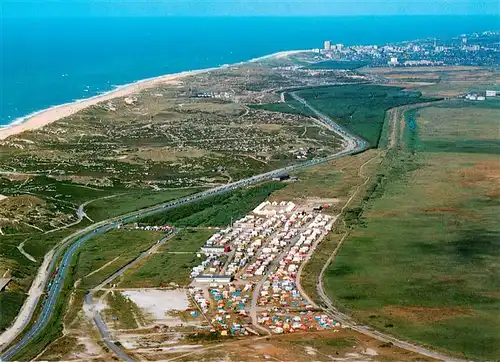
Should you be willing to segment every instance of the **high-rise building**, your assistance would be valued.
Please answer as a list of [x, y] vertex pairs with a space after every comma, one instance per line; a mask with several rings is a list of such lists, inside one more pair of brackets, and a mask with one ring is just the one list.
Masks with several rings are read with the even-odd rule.
[[342, 51], [343, 47], [343, 44], [336, 44], [336, 48], [338, 51]]
[[328, 40], [324, 42], [324, 50], [330, 50], [331, 48], [331, 41]]

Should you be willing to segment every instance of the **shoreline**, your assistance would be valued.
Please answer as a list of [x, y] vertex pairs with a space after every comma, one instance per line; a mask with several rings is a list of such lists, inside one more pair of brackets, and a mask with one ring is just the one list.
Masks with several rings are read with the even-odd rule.
[[166, 84], [173, 83], [189, 76], [201, 74], [228, 67], [241, 65], [249, 63], [256, 62], [271, 58], [279, 58], [302, 52], [306, 52], [310, 50], [291, 50], [289, 51], [282, 51], [251, 59], [246, 61], [214, 67], [162, 75], [155, 77], [148, 78], [122, 85], [101, 94], [86, 98], [50, 107], [18, 118], [9, 124], [4, 126], [0, 126], [0, 140], [4, 140], [9, 137], [26, 131], [39, 129], [58, 120], [72, 115], [82, 110], [99, 103], [105, 101], [134, 94], [145, 89], [151, 88], [161, 84]]

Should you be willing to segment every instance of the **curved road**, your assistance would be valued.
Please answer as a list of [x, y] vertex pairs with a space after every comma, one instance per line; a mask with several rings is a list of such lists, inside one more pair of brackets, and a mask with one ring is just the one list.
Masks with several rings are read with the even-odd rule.
[[[356, 324], [351, 317], [335, 308], [331, 300], [324, 290], [323, 281], [323, 277], [326, 270], [338, 253], [344, 242], [347, 234], [345, 234], [322, 268], [317, 280], [316, 287], [321, 300], [325, 304], [326, 308], [322, 308], [338, 321], [356, 331], [363, 334], [384, 342], [388, 342], [400, 348], [442, 361], [459, 362], [464, 362], [465, 360], [449, 356], [396, 338], [390, 335], [374, 330], [368, 326]], [[322, 121], [326, 121], [327, 117], [315, 109], [303, 99], [297, 96], [294, 91], [291, 95], [294, 99], [300, 102], [319, 117]], [[297, 286], [301, 294], [314, 306], [318, 307], [305, 292], [300, 285], [300, 274], [303, 268], [308, 262], [302, 264], [299, 270]], [[311, 255], [321, 240], [320, 238], [311, 249]]]
[[[3, 351], [0, 357], [1, 361], [11, 360], [17, 353], [27, 346], [30, 341], [47, 325], [53, 312], [72, 258], [78, 247], [91, 238], [115, 228], [122, 223], [128, 223], [140, 218], [165, 211], [187, 203], [228, 191], [244, 187], [267, 180], [281, 174], [291, 172], [342, 157], [363, 151], [368, 147], [366, 142], [338, 125], [329, 118], [313, 108], [293, 92], [290, 95], [303, 104], [317, 115], [319, 123], [338, 134], [344, 141], [344, 150], [329, 156], [312, 160], [296, 165], [289, 166], [261, 174], [242, 180], [221, 186], [173, 201], [137, 211], [123, 216], [102, 221], [74, 234], [67, 238], [68, 242], [63, 244], [54, 255], [49, 270], [54, 270], [55, 265], [59, 259], [59, 255], [65, 251], [59, 264], [58, 271], [53, 278], [53, 283], [47, 293], [47, 297], [42, 303], [42, 310], [39, 317], [26, 334], [11, 347]], [[64, 246], [72, 241], [73, 242], [69, 248], [64, 251]]]
[[92, 316], [95, 325], [98, 329], [104, 342], [108, 348], [124, 361], [129, 362], [135, 361], [121, 348], [113, 341], [106, 324], [103, 320], [99, 310], [96, 309], [93, 300], [93, 294], [100, 289], [111, 282], [126, 271], [136, 265], [146, 257], [157, 251], [157, 249], [174, 236], [181, 230], [176, 229], [161, 239], [147, 250], [143, 252], [136, 258], [121, 268], [106, 279], [100, 284], [89, 291], [84, 298], [84, 306], [83, 308], [88, 310]]
[[[25, 301], [19, 313], [11, 326], [0, 335], [0, 352], [14, 341], [19, 334], [26, 328], [33, 316], [34, 311], [44, 291], [45, 285], [48, 281], [50, 271], [55, 269], [55, 263], [59, 257], [61, 250], [67, 246], [69, 242], [73, 241], [77, 235], [84, 234], [101, 223], [97, 223], [65, 238], [45, 255], [43, 262], [38, 270], [36, 275], [28, 292], [28, 297]], [[84, 203], [79, 206], [77, 212], [78, 221], [72, 224], [67, 225], [57, 230], [71, 226], [80, 222], [86, 215], [84, 210], [85, 206], [92, 202], [99, 200], [115, 197], [124, 194], [117, 194], [115, 195], [107, 196], [91, 200]], [[56, 229], [45, 232], [48, 233], [55, 231]]]

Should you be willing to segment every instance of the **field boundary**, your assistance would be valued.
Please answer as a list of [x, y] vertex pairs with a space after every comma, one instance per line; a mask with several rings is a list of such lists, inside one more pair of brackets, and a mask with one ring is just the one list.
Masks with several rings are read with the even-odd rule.
[[[324, 306], [324, 310], [329, 313], [335, 318], [355, 330], [361, 333], [387, 343], [391, 343], [398, 347], [429, 357], [445, 361], [464, 362], [465, 360], [449, 356], [403, 340], [398, 339], [390, 335], [374, 330], [370, 327], [362, 325], [358, 325], [350, 316], [338, 310], [334, 305], [331, 299], [325, 292], [323, 282], [325, 272], [331, 264], [344, 244], [346, 239], [350, 235], [350, 231], [345, 222], [344, 214], [345, 210], [358, 194], [361, 189], [366, 186], [373, 175], [368, 175], [363, 183], [359, 185], [346, 202], [342, 208], [336, 221], [337, 224], [340, 218], [346, 230], [338, 242], [336, 246], [323, 266], [316, 280], [316, 288], [319, 297]], [[388, 140], [388, 149], [379, 153], [361, 165], [357, 175], [361, 176], [364, 166], [378, 157], [382, 156], [382, 163], [391, 155], [400, 144], [402, 133], [400, 123], [401, 119], [404, 127], [404, 118], [409, 106], [411, 109], [424, 107], [429, 104], [434, 102], [430, 102], [408, 106], [402, 106], [393, 108], [387, 111], [386, 118], [392, 136]], [[312, 302], [312, 299], [304, 292], [307, 300]], [[391, 167], [394, 160], [391, 156], [389, 167]], [[302, 265], [303, 268], [307, 262]], [[299, 289], [303, 292], [302, 288]]]

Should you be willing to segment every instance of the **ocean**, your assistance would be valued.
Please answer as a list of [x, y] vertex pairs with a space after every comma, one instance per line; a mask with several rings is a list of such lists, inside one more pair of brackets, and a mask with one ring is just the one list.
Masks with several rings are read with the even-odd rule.
[[6, 125], [34, 112], [64, 103], [93, 96], [141, 79], [188, 70], [212, 67], [246, 60], [283, 50], [320, 48], [324, 40], [331, 39], [333, 43], [354, 44], [378, 44], [429, 37], [444, 39], [464, 33], [497, 29], [499, 19], [494, 16], [386, 16], [372, 17], [364, 16], [359, 17], [300, 17], [288, 18], [284, 17], [152, 18], [74, 18], [70, 19], [50, 18], [0, 19], [0, 125]]

